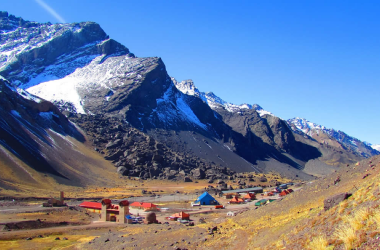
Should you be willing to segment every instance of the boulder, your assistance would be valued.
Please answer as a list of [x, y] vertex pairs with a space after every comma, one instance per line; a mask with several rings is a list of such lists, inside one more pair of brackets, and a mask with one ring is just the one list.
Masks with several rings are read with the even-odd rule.
[[109, 142], [106, 146], [107, 149], [110, 149], [115, 148], [121, 145], [123, 141], [122, 139], [116, 139], [116, 140]]
[[195, 168], [192, 172], [194, 178], [197, 179], [204, 179], [205, 177], [205, 173], [202, 169], [198, 168], [196, 170]]
[[334, 196], [328, 198], [324, 200], [324, 210], [326, 211], [343, 201], [351, 196], [351, 194], [347, 193], [341, 193]]
[[119, 167], [118, 166], [117, 173], [119, 174], [125, 176], [123, 175], [128, 175], [128, 171], [129, 172], [127, 168], [123, 166]]

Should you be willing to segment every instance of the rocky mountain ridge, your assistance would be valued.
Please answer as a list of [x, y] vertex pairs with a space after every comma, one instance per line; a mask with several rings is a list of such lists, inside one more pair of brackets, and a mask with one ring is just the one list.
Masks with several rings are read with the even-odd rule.
[[[356, 154], [367, 158], [380, 153], [379, 149], [376, 149], [376, 145], [373, 147], [369, 144], [358, 139], [350, 136], [339, 130], [329, 129], [324, 126], [310, 122], [303, 118], [295, 117], [297, 118], [290, 119], [286, 121], [293, 132], [305, 137], [314, 139], [321, 143], [328, 144], [338, 148], [346, 149]], [[276, 116], [270, 112], [265, 110], [257, 104], [252, 105], [248, 104], [236, 105], [225, 101], [211, 92], [201, 92], [194, 84], [193, 80], [187, 80], [179, 82], [174, 79], [173, 80], [178, 90], [186, 94], [199, 97], [210, 106], [213, 110], [224, 109], [227, 111], [240, 114], [245, 110], [256, 110], [260, 116], [270, 115], [271, 116]]]
[[380, 152], [366, 143], [361, 141], [358, 139], [350, 136], [343, 132], [339, 130], [329, 129], [323, 126], [310, 122], [303, 118], [296, 117], [292, 119], [287, 120], [289, 125], [295, 133], [299, 133], [304, 136], [307, 135], [321, 143], [325, 144], [329, 144], [333, 145], [337, 147], [346, 149], [361, 155], [366, 158], [370, 157], [374, 155], [380, 154]]

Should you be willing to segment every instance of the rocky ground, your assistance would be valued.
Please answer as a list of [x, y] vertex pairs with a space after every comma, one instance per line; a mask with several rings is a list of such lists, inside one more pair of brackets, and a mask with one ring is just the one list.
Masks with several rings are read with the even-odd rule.
[[74, 122], [84, 130], [94, 146], [95, 150], [103, 155], [106, 160], [112, 161], [120, 175], [138, 177], [142, 179], [180, 180], [189, 181], [201, 179], [225, 179], [229, 176], [233, 176], [235, 172], [211, 163], [194, 156], [185, 151], [174, 151], [151, 137], [121, 121], [117, 118], [109, 118], [101, 115], [91, 116], [77, 114], [70, 117], [70, 120]]

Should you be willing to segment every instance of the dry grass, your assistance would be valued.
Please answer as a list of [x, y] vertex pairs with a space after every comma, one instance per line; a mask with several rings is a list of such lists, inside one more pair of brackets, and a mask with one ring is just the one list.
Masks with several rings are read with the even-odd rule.
[[344, 244], [346, 249], [352, 249], [353, 245], [353, 244], [357, 238], [355, 229], [350, 226], [352, 225], [346, 224], [342, 224], [344, 225], [340, 225], [336, 230], [334, 234], [339, 240], [343, 241]]
[[315, 236], [309, 244], [309, 249], [314, 250], [325, 250], [328, 245], [328, 240], [327, 242], [326, 236], [322, 235], [316, 237]]

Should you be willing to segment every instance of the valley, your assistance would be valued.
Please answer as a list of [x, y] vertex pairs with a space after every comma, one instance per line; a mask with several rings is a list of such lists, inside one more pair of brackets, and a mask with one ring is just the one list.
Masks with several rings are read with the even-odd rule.
[[191, 80], [178, 81], [169, 75], [163, 60], [158, 57], [138, 57], [122, 44], [110, 38], [96, 22], [54, 24], [28, 21], [1, 10], [0, 18], [0, 249], [275, 249], [373, 249], [379, 246], [380, 230], [379, 213], [380, 209], [379, 196], [380, 153], [377, 146], [353, 137], [339, 130], [330, 129], [299, 117], [285, 120], [255, 104], [232, 104], [210, 92], [201, 92]]

